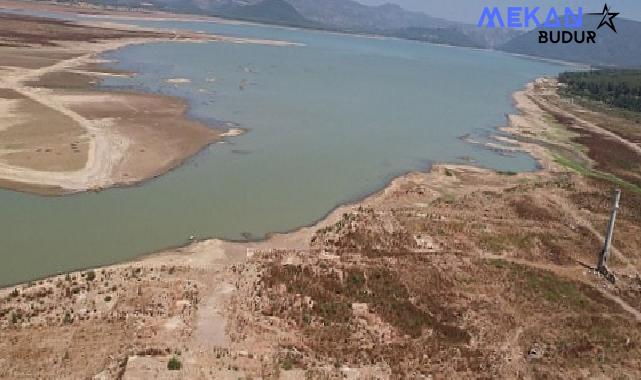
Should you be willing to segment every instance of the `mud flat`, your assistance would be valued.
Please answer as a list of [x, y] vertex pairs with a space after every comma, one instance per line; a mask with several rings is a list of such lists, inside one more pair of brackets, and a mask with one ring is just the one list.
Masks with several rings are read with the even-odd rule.
[[187, 104], [180, 99], [152, 94], [125, 92], [101, 92], [96, 87], [102, 77], [112, 75], [131, 75], [101, 68], [100, 54], [126, 45], [165, 40], [193, 42], [212, 41], [285, 45], [285, 42], [221, 37], [201, 34], [144, 30], [111, 24], [77, 24], [41, 18], [5, 14], [0, 16], [0, 108], [3, 112], [0, 122], [0, 186], [14, 190], [51, 195], [59, 195], [133, 184], [158, 176], [179, 165], [208, 145], [225, 137], [226, 129], [217, 129], [186, 118]]
[[130, 8], [126, 8], [104, 7], [87, 3], [81, 4], [75, 4], [52, 1], [6, 0], [0, 0], [0, 8], [12, 10], [28, 10], [42, 12], [52, 12], [76, 14], [99, 17], [106, 16], [106, 17], [117, 16], [124, 18], [142, 18], [154, 20], [213, 20], [216, 18], [193, 15], [181, 15], [160, 11], [140, 9], [134, 10]]

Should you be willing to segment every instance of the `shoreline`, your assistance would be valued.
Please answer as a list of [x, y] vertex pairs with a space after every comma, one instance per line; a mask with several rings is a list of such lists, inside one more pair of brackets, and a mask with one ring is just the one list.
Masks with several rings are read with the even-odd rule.
[[[47, 180], [43, 173], [34, 172], [30, 177], [22, 173], [3, 172], [1, 176], [2, 180], [16, 183], [10, 190], [22, 192], [34, 192], [28, 189], [42, 187], [57, 190], [41, 192], [35, 191], [38, 195], [57, 196], [69, 195], [91, 191], [99, 191], [105, 188], [130, 186], [143, 181], [157, 177], [180, 165], [180, 163], [189, 159], [194, 154], [175, 157], [164, 168], [160, 168], [161, 172], [150, 174], [141, 178], [129, 180], [117, 180], [112, 177], [96, 181], [87, 180], [83, 184], [69, 185], [69, 179], [60, 178], [60, 180], [53, 179]], [[97, 57], [107, 52], [138, 44], [154, 42], [167, 41], [166, 37], [157, 39], [145, 39], [123, 40], [113, 43], [104, 43], [94, 46], [91, 52], [76, 62], [78, 66], [89, 64], [95, 61]], [[127, 96], [137, 94], [134, 92], [128, 92], [122, 91], [117, 94], [97, 88], [90, 89], [86, 88], [87, 92], [98, 95], [113, 96], [122, 95]], [[185, 101], [179, 98], [165, 97], [169, 101], [176, 104], [186, 105]], [[206, 144], [198, 149], [198, 152], [215, 142], [220, 140], [216, 137], [212, 136]], [[96, 71], [106, 68], [102, 63], [98, 63]], [[144, 94], [140, 91], [138, 94], [144, 97], [148, 97], [153, 94]], [[99, 159], [95, 156], [90, 155], [89, 161]], [[113, 169], [101, 170], [105, 174], [113, 171]], [[178, 116], [185, 119], [186, 110]], [[97, 145], [90, 153], [96, 154]], [[121, 163], [124, 157], [115, 159]], [[211, 130], [218, 134], [224, 131]], [[26, 191], [22, 187], [22, 183], [27, 187]], [[12, 89], [10, 85], [3, 88]], [[113, 157], [113, 152], [107, 155]], [[33, 80], [38, 81], [38, 76]], [[87, 167], [91, 167], [88, 161]], [[88, 72], [89, 77], [93, 74]]]
[[[413, 176], [416, 173], [426, 173], [422, 171], [419, 172], [412, 171], [397, 175], [383, 182], [378, 190], [357, 197], [344, 203], [338, 204], [316, 220], [307, 225], [296, 227], [289, 231], [270, 233], [262, 238], [250, 241], [246, 240], [230, 241], [225, 241], [226, 243], [235, 244], [267, 244], [275, 236], [295, 234], [302, 230], [316, 228], [326, 220], [330, 218], [336, 213], [351, 209], [368, 200], [386, 192], [388, 188], [392, 187], [396, 181], [401, 181], [405, 178]], [[221, 140], [214, 140], [203, 146], [192, 155], [188, 155], [173, 162], [166, 169], [141, 179], [135, 180], [122, 181], [117, 183], [111, 184], [108, 188], [123, 188], [141, 186], [171, 171], [180, 167], [185, 163], [193, 159], [197, 154], [205, 149], [211, 144]], [[119, 42], [109, 49], [117, 49], [135, 43], [147, 43], [157, 41], [167, 41], [166, 37], [155, 39], [144, 39]], [[441, 163], [433, 165], [436, 169], [465, 167], [466, 168], [476, 168], [479, 170], [492, 170], [472, 165], [460, 165], [456, 164]], [[53, 196], [68, 195], [72, 195], [78, 193], [79, 191], [70, 192], [54, 191], [54, 194], [44, 194]], [[226, 136], [234, 128], [230, 128], [228, 132], [220, 133], [217, 138], [234, 137], [237, 133]], [[149, 252], [140, 254], [135, 260], [153, 255], [158, 252]], [[104, 45], [102, 50], [97, 50], [93, 53], [98, 55], [102, 54], [108, 50]], [[198, 35], [199, 38], [216, 38], [216, 36], [212, 36]], [[542, 169], [544, 165], [540, 165], [540, 168], [536, 168], [530, 172], [535, 173]], [[176, 97], [174, 100], [186, 105], [185, 101]], [[177, 247], [166, 247], [160, 251], [164, 252]], [[99, 88], [98, 93], [110, 93]], [[533, 155], [537, 163], [541, 163], [539, 159]], [[118, 262], [106, 264], [106, 266], [117, 264]], [[105, 188], [94, 189], [92, 190], [99, 191]], [[126, 91], [129, 93], [135, 93], [135, 91]], [[497, 127], [499, 131], [504, 127]], [[181, 246], [177, 248], [184, 248], [187, 246]], [[80, 268], [76, 270], [82, 270], [87, 268]], [[515, 94], [512, 94], [512, 99], [514, 99]], [[186, 39], [187, 43], [192, 41]], [[141, 94], [152, 96], [146, 93]], [[236, 39], [231, 39], [231, 41], [236, 41]], [[92, 191], [91, 188], [86, 191]], [[525, 149], [524, 152], [529, 153]]]
[[461, 46], [444, 43], [425, 41], [415, 39], [391, 36], [362, 32], [353, 32], [310, 27], [282, 25], [256, 21], [229, 18], [218, 16], [211, 16], [186, 13], [174, 13], [170, 11], [152, 10], [138, 10], [112, 9], [102, 6], [91, 5], [87, 8], [61, 3], [50, 2], [46, 3], [35, 2], [31, 0], [0, 0], [0, 9], [21, 9], [15, 6], [28, 4], [30, 9], [37, 11], [52, 12], [57, 12], [65, 14], [78, 14], [95, 19], [108, 18], [127, 20], [172, 21], [193, 21], [219, 23], [233, 25], [252, 25], [293, 30], [303, 30], [371, 39], [407, 41], [444, 47], [468, 49], [475, 51], [486, 51], [501, 52], [512, 56], [566, 66], [588, 69], [593, 66], [581, 63], [506, 51], [488, 47]]
[[[230, 128], [226, 131], [219, 131], [214, 139], [202, 145], [191, 153], [178, 157], [159, 170], [136, 179], [120, 178], [120, 181], [114, 181], [107, 186], [102, 186], [98, 188], [90, 188], [71, 191], [63, 189], [48, 188], [40, 189], [31, 184], [24, 185], [27, 191], [41, 195], [52, 196], [72, 196], [77, 193], [89, 191], [101, 191], [108, 188], [116, 189], [142, 186], [180, 167], [195, 158], [201, 152], [212, 144], [228, 137], [234, 137], [243, 132], [240, 128]], [[378, 189], [338, 204], [317, 219], [304, 226], [299, 226], [288, 231], [270, 233], [259, 239], [249, 240], [225, 241], [231, 244], [266, 244], [275, 236], [295, 234], [303, 230], [318, 228], [323, 222], [336, 214], [356, 207], [369, 199], [383, 194], [397, 182], [412, 176], [416, 173], [431, 173], [427, 171], [412, 171], [393, 176], [382, 182]], [[123, 40], [95, 45], [90, 55], [85, 55], [78, 65], [97, 63], [99, 67], [89, 74], [95, 78], [98, 71], [103, 70], [102, 75], [114, 75], [105, 69], [104, 60], [100, 56], [108, 51], [140, 43], [152, 43], [158, 41], [174, 41], [178, 35], [174, 35], [172, 39], [165, 37], [147, 38]], [[128, 95], [138, 95], [148, 98], [160, 96], [145, 92], [133, 90], [118, 90], [112, 91], [93, 87], [95, 93], [103, 95], [118, 95], [118, 93], [124, 93]], [[220, 36], [198, 34], [194, 36], [189, 32], [180, 38], [187, 43], [198, 42], [204, 39], [216, 41]], [[477, 168], [481, 170], [492, 170], [472, 165], [464, 165], [445, 163], [437, 163], [430, 169], [455, 168], [460, 167]], [[188, 119], [192, 122], [202, 124], [201, 120], [192, 120], [185, 116], [188, 110], [188, 105], [185, 99], [171, 97], [171, 101], [185, 107], [179, 117]], [[528, 172], [537, 172], [543, 168], [540, 159], [533, 155], [538, 167]], [[184, 248], [190, 244], [186, 241], [185, 245], [174, 247], [166, 247], [160, 251], [164, 252], [173, 249]], [[132, 260], [136, 260], [153, 255], [158, 252], [145, 252]], [[226, 37], [221, 38], [228, 42], [237, 42], [238, 39]], [[141, 29], [162, 34], [163, 30], [152, 29]], [[260, 43], [264, 40], [248, 39], [252, 43]], [[512, 94], [513, 103], [519, 103], [514, 99], [517, 93]], [[117, 264], [118, 262], [105, 264], [105, 266]], [[286, 42], [278, 42], [279, 45], [286, 45]], [[496, 127], [500, 131], [504, 131], [503, 127]], [[119, 26], [111, 23], [110, 27]], [[114, 113], [122, 109], [114, 109]], [[489, 148], [482, 144], [483, 149]], [[79, 268], [75, 270], [82, 270], [87, 268]], [[133, 30], [142, 30], [137, 27]], [[526, 149], [522, 152], [529, 153]]]
[[[526, 153], [536, 162], [536, 170], [516, 173], [480, 167], [470, 160], [463, 164], [433, 163], [428, 169], [394, 174], [380, 189], [338, 204], [316, 221], [288, 232], [269, 234], [257, 241], [195, 240], [106, 265], [87, 267], [0, 287], [0, 377], [15, 378], [278, 378], [359, 378], [480, 377], [503, 378], [607, 376], [639, 378], [641, 347], [641, 193], [624, 192], [608, 269], [617, 281], [610, 284], [594, 267], [609, 217], [613, 183], [588, 174], [609, 160], [590, 151], [606, 140], [619, 155], [627, 146], [638, 160], [641, 150], [631, 138], [609, 129], [618, 119], [603, 114], [597, 119], [561, 96], [556, 78], [544, 77], [530, 81], [510, 95], [513, 107], [502, 123], [489, 131], [487, 142], [477, 142], [480, 149], [505, 149]], [[104, 110], [88, 107], [77, 112], [100, 116]], [[243, 130], [230, 128], [218, 138], [233, 137]], [[70, 102], [83, 93], [65, 92], [62, 97]], [[180, 363], [180, 371], [168, 371], [172, 362]], [[40, 78], [51, 85], [61, 77]], [[141, 101], [138, 94], [124, 99]], [[86, 83], [82, 76], [73, 83]]]
[[[9, 117], [0, 126], [0, 133], [7, 145], [21, 148], [6, 151], [4, 161], [0, 150], [0, 186], [11, 190], [49, 196], [67, 195], [116, 187], [129, 187], [160, 176], [180, 166], [212, 144], [242, 134], [241, 129], [215, 127], [187, 116], [190, 107], [184, 99], [139, 91], [106, 91], [94, 85], [104, 76], [119, 75], [106, 68], [100, 56], [104, 53], [136, 44], [178, 41], [188, 43], [211, 42], [265, 44], [276, 46], [296, 46], [297, 44], [281, 41], [230, 37], [197, 33], [136, 28], [112, 23], [75, 23], [25, 16], [6, 17], [17, 23], [45, 23], [60, 32], [63, 39], [48, 47], [4, 47], [17, 59], [26, 62], [15, 66], [10, 59], [4, 67], [8, 72], [6, 78], [0, 81], [0, 88], [11, 96], [2, 101], [7, 104]], [[61, 133], [55, 147], [45, 145], [47, 153], [55, 153], [55, 159], [46, 158], [37, 144], [47, 144], [45, 137], [36, 131], [29, 136], [18, 134], [12, 126], [29, 123], [41, 113], [24, 107], [43, 107], [54, 118], [60, 119], [58, 125]], [[69, 28], [98, 35], [94, 41], [71, 44], [63, 38]], [[34, 53], [53, 58], [55, 63], [32, 67], [28, 59]], [[70, 87], [66, 84], [69, 80], [78, 82]], [[128, 103], [126, 111], [120, 106]], [[21, 56], [21, 50], [30, 53]], [[114, 37], [108, 33], [124, 35]], [[48, 36], [43, 36], [46, 45]]]
[[[337, 205], [315, 221], [307, 225], [300, 226], [288, 231], [268, 233], [265, 237], [253, 240], [231, 240], [215, 238], [207, 238], [167, 247], [161, 250], [145, 253], [130, 260], [116, 262], [96, 267], [90, 267], [78, 268], [70, 272], [62, 272], [0, 287], [0, 291], [28, 282], [38, 281], [68, 273], [78, 273], [89, 270], [107, 269], [111, 267], [137, 263], [143, 264], [147, 260], [155, 260], [160, 257], [171, 256], [186, 250], [197, 250], [198, 246], [213, 244], [222, 244], [235, 250], [240, 249], [255, 249], [262, 247], [278, 246], [282, 241], [298, 241], [298, 245], [313, 235], [314, 231], [335, 223], [346, 213], [373, 203], [387, 194], [395, 190], [414, 178], [430, 176], [454, 170], [459, 170], [472, 173], [485, 173], [500, 174], [499, 171], [471, 164], [441, 163], [433, 163], [426, 171], [409, 171], [391, 178], [378, 190]], [[514, 140], [515, 148], [524, 153], [530, 154], [537, 164], [537, 168], [531, 171], [514, 173], [516, 177], [539, 176], [546, 176], [560, 169], [558, 165], [554, 163], [546, 150], [535, 144]], [[496, 131], [501, 131], [512, 137], [523, 137], [523, 135], [515, 132], [511, 117], [520, 117], [528, 112], [528, 108], [523, 102], [520, 96], [526, 96], [536, 82], [545, 78], [538, 78], [512, 94], [514, 105], [518, 113], [508, 115], [505, 125], [496, 127]], [[153, 177], [131, 186], [140, 186], [158, 177]], [[191, 156], [187, 161], [195, 157]], [[484, 149], [488, 149], [482, 144]]]
[[[7, 365], [6, 373], [40, 377], [63, 373], [61, 377], [150, 378], [166, 376], [167, 363], [175, 356], [184, 364], [180, 375], [186, 378], [235, 378], [263, 376], [267, 371], [299, 379], [308, 368], [326, 373], [372, 375], [384, 379], [401, 370], [388, 360], [360, 362], [363, 345], [339, 338], [336, 352], [317, 347], [318, 328], [332, 330], [352, 326], [375, 335], [361, 335], [373, 349], [398, 342], [422, 355], [426, 347], [460, 347], [493, 352], [487, 366], [473, 371], [487, 375], [489, 369], [498, 378], [510, 378], [514, 368], [528, 369], [541, 362], [529, 363], [527, 354], [533, 343], [555, 344], [558, 330], [570, 340], [577, 331], [590, 332], [590, 326], [563, 323], [570, 316], [580, 321], [601, 316], [607, 306], [608, 318], [599, 321], [638, 341], [641, 295], [634, 296], [641, 261], [638, 217], [629, 214], [639, 210], [641, 196], [624, 195], [617, 236], [629, 240], [631, 245], [615, 243], [609, 267], [617, 276], [616, 287], [605, 281], [592, 267], [608, 215], [601, 207], [586, 207], [585, 201], [603, 205], [609, 199], [611, 188], [555, 163], [555, 152], [542, 142], [562, 127], [547, 119], [551, 115], [537, 105], [556, 84], [550, 79], [539, 79], [513, 94], [519, 115], [511, 114], [505, 127], [517, 144], [542, 163], [537, 172], [503, 173], [470, 165], [436, 164], [427, 172], [412, 172], [393, 178], [386, 187], [355, 202], [338, 206], [319, 222], [286, 234], [274, 234], [259, 242], [234, 243], [213, 238], [163, 250], [115, 264], [56, 275], [0, 288], [0, 343]], [[428, 302], [429, 311], [419, 338], [403, 333], [403, 319], [391, 319], [374, 300], [349, 298], [347, 275], [353, 273], [382, 274], [380, 286], [393, 288], [389, 302]], [[348, 318], [328, 326], [315, 321], [321, 311], [308, 305], [319, 300], [331, 308], [344, 304]], [[282, 357], [293, 350], [301, 353], [303, 361], [293, 367], [282, 365]], [[312, 325], [300, 323], [300, 312], [313, 313]], [[470, 340], [451, 339], [450, 331], [469, 333]], [[573, 302], [576, 292], [591, 303], [579, 307]], [[311, 292], [300, 284], [301, 280], [329, 293]], [[564, 295], [551, 300], [546, 296], [559, 286]], [[448, 319], [431, 322], [432, 310]], [[564, 367], [568, 379], [579, 373]], [[407, 370], [426, 368], [420, 361]], [[42, 361], [52, 362], [51, 366], [33, 367]], [[437, 364], [433, 370], [452, 374]], [[567, 140], [554, 138], [550, 141], [564, 145]], [[596, 299], [602, 308], [591, 307]], [[340, 357], [342, 366], [332, 365]]]

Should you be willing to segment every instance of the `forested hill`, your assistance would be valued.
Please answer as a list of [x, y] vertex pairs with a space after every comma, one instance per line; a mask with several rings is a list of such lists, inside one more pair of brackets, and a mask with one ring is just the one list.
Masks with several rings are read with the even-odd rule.
[[290, 4], [284, 0], [264, 0], [258, 3], [241, 6], [232, 4], [224, 5], [216, 10], [217, 13], [226, 17], [269, 23], [280, 25], [307, 27], [322, 27], [322, 24], [309, 20], [304, 17]]
[[[538, 29], [516, 37], [499, 48], [505, 51], [547, 58], [587, 64], [598, 67], [637, 68], [641, 67], [641, 22], [627, 20], [618, 17], [614, 20], [618, 33], [614, 33], [607, 27], [602, 27], [598, 32], [595, 44], [579, 44], [575, 43], [561, 44], [538, 44]], [[601, 16], [586, 16], [584, 22], [584, 30], [594, 30], [601, 20]]]
[[564, 84], [564, 89], [568, 94], [587, 98], [593, 100], [602, 102], [608, 105], [625, 109], [632, 111], [641, 112], [641, 70], [597, 70], [599, 71], [581, 72], [574, 72], [562, 73], [559, 77], [559, 81]]

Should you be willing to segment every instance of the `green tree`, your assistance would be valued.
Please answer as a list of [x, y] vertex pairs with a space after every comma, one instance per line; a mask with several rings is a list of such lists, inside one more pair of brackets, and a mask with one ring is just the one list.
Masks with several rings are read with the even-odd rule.
[[167, 365], [168, 370], [179, 370], [182, 368], [182, 364], [178, 358], [174, 356], [169, 361]]

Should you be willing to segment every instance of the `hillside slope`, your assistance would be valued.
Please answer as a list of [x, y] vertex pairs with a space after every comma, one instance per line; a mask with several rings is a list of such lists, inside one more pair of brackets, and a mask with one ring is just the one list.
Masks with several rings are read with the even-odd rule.
[[217, 13], [230, 17], [247, 20], [286, 25], [305, 26], [319, 26], [319, 25], [306, 19], [291, 5], [286, 0], [264, 0], [254, 4], [244, 5], [236, 5], [232, 4], [224, 6], [217, 10]]
[[[619, 33], [614, 33], [606, 27], [599, 31], [596, 44], [538, 44], [538, 29], [527, 32], [514, 29], [495, 29], [479, 28], [475, 25], [450, 21], [430, 16], [423, 13], [407, 11], [397, 5], [367, 6], [352, 0], [127, 0], [89, 0], [91, 4], [133, 8], [155, 9], [173, 12], [198, 14], [262, 22], [270, 24], [322, 29], [342, 32], [374, 34], [448, 45], [502, 50], [508, 52], [587, 64], [599, 67], [634, 68], [641, 67], [641, 44], [637, 42], [641, 34], [641, 22], [617, 18], [615, 22]], [[593, 30], [600, 21], [600, 16], [586, 16], [586, 30]]]
[[255, 21], [272, 24], [324, 29], [344, 32], [367, 33], [459, 46], [493, 48], [504, 43], [515, 34], [511, 31], [478, 29], [474, 26], [432, 17], [423, 13], [407, 11], [397, 5], [367, 6], [351, 0], [231, 0], [89, 0], [91, 4], [135, 8], [156, 9], [173, 12], [211, 15], [229, 18]]
[[429, 16], [423, 13], [407, 11], [396, 5], [388, 4], [380, 6], [367, 6], [351, 0], [286, 0], [291, 4], [305, 17], [323, 24], [343, 29], [358, 30], [384, 30], [415, 27], [426, 27], [433, 28], [453, 25], [453, 22]]
[[[579, 44], [575, 43], [565, 44], [538, 44], [538, 29], [516, 37], [499, 48], [504, 51], [586, 64], [599, 67], [617, 67], [628, 68], [641, 67], [641, 44], [639, 40], [641, 36], [641, 22], [616, 18], [615, 22], [618, 33], [614, 33], [606, 27], [600, 29], [597, 35], [596, 44]], [[586, 16], [584, 30], [593, 30], [600, 20], [600, 16]]]

